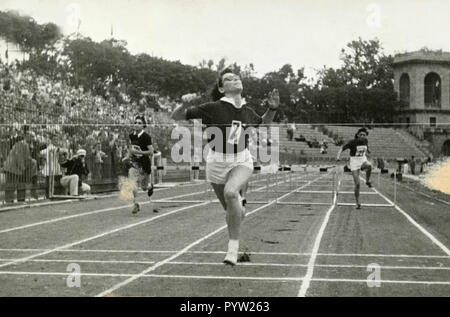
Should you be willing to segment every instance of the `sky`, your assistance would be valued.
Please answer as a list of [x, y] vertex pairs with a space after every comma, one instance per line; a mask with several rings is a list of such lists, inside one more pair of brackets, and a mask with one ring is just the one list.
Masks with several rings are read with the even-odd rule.
[[339, 52], [347, 43], [360, 37], [366, 40], [378, 38], [387, 54], [418, 50], [423, 47], [450, 51], [450, 41], [448, 41], [450, 1], [439, 0], [250, 0], [0, 0], [0, 10], [16, 10], [23, 14], [30, 15], [39, 23], [53, 22], [60, 26], [66, 35], [77, 30], [96, 41], [111, 37], [111, 27], [115, 38], [127, 41], [129, 51], [134, 54], [145, 53], [172, 61], [178, 60], [185, 64], [196, 65], [203, 59], [217, 62], [224, 56], [229, 63], [243, 65], [253, 63], [258, 75], [277, 70], [287, 63], [291, 64], [295, 70], [304, 67], [307, 75], [311, 76], [323, 66], [340, 67]]

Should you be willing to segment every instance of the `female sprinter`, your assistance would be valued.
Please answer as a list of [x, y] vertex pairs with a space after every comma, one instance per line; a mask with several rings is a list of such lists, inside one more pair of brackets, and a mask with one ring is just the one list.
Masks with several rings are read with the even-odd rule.
[[370, 181], [372, 166], [368, 160], [367, 161], [366, 153], [371, 153], [368, 149], [368, 141], [367, 137], [369, 133], [366, 128], [360, 128], [355, 135], [355, 138], [346, 144], [342, 146], [337, 155], [337, 161], [340, 161], [340, 156], [342, 152], [348, 149], [350, 150], [350, 168], [352, 172], [353, 177], [355, 186], [355, 194], [357, 209], [361, 209], [361, 204], [359, 199], [360, 191], [360, 170], [366, 170], [366, 184], [369, 188], [373, 187]]
[[[129, 169], [128, 174], [130, 179], [133, 183], [133, 198], [134, 206], [131, 214], [137, 214], [140, 210], [140, 206], [137, 202], [137, 190], [139, 185], [141, 186], [142, 190], [147, 191], [148, 196], [151, 197], [153, 193], [153, 184], [151, 184], [150, 188], [148, 187], [151, 174], [151, 163], [154, 152], [151, 136], [145, 131], [146, 123], [144, 116], [138, 116], [135, 117], [134, 124], [134, 132], [129, 135], [130, 142], [129, 157], [125, 159]], [[152, 211], [159, 212], [156, 208]]]
[[206, 176], [226, 212], [226, 220], [228, 227], [229, 237], [228, 250], [224, 260], [224, 264], [236, 265], [238, 259], [239, 241], [241, 222], [245, 216], [239, 191], [244, 190], [253, 172], [253, 161], [248, 148], [248, 139], [249, 133], [245, 133], [245, 128], [271, 123], [279, 106], [279, 95], [276, 89], [269, 93], [268, 103], [269, 107], [261, 118], [254, 110], [247, 105], [241, 95], [243, 88], [242, 82], [239, 76], [233, 73], [229, 68], [220, 73], [217, 83], [212, 92], [213, 102], [206, 103], [199, 106], [188, 108], [181, 106], [173, 111], [172, 118], [178, 120], [201, 119], [202, 123], [218, 132], [209, 136], [210, 149], [206, 159]]

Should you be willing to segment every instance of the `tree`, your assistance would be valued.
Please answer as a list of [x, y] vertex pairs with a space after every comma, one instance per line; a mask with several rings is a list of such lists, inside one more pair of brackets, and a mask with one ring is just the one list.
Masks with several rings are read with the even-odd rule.
[[392, 122], [394, 109], [397, 103], [397, 99], [393, 89], [393, 57], [385, 55], [378, 39], [367, 41], [360, 39], [348, 43], [345, 48], [341, 50], [342, 67], [335, 69], [325, 67], [317, 72], [319, 80], [309, 93], [309, 98], [312, 102], [314, 110], [322, 114], [323, 121], [360, 123], [365, 122]]
[[355, 86], [361, 88], [370, 88], [393, 89], [393, 56], [387, 56], [383, 53], [381, 45], [378, 39], [366, 41], [358, 37], [358, 40], [348, 43], [345, 48], [341, 50], [341, 54], [340, 58], [343, 64], [341, 68], [334, 70], [328, 69], [322, 73], [325, 77], [321, 77], [324, 85], [334, 84], [336, 79], [347, 85]]
[[36, 23], [33, 18], [27, 16], [23, 16], [14, 11], [10, 11], [4, 12], [0, 11], [0, 37], [19, 46], [23, 51], [30, 54], [39, 55], [44, 50], [53, 44], [63, 36], [60, 29], [55, 23], [40, 24]]

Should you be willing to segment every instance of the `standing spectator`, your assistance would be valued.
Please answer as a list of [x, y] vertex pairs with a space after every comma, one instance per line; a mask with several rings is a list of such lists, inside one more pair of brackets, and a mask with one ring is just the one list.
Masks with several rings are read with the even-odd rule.
[[288, 140], [291, 141], [293, 140], [294, 132], [294, 131], [292, 127], [292, 125], [289, 125], [287, 129], [287, 132]]
[[[4, 168], [6, 183], [6, 191], [5, 200], [8, 202], [14, 202], [14, 193], [17, 189], [17, 200], [21, 202], [25, 202], [26, 188], [25, 184], [31, 182], [31, 177], [36, 176], [37, 178], [37, 165], [36, 160], [32, 159], [29, 146], [24, 137], [17, 137], [8, 155], [4, 164]], [[24, 133], [26, 133], [27, 129], [24, 129]]]
[[110, 164], [111, 162], [110, 169], [110, 177], [116, 178], [118, 174], [118, 165], [119, 159], [117, 153], [117, 148], [118, 144], [117, 143], [117, 139], [118, 137], [116, 133], [111, 133], [110, 132], [108, 141], [110, 149], [110, 155], [108, 155], [110, 158]]
[[415, 158], [416, 157], [412, 156], [410, 162], [409, 161], [410, 171], [412, 175], [415, 175], [415, 167], [416, 161], [415, 163]]
[[114, 143], [112, 138], [113, 136], [111, 132], [110, 131], [106, 132], [106, 131], [102, 133], [101, 144], [101, 149], [105, 154], [103, 158], [103, 173], [102, 175], [104, 179], [110, 179], [112, 174], [111, 168], [112, 166], [112, 146]]
[[55, 179], [55, 183], [59, 182], [62, 176], [61, 168], [59, 162], [60, 149], [54, 145], [55, 137], [50, 137], [49, 144], [46, 149], [44, 149], [39, 153], [43, 158], [44, 162], [43, 167], [41, 171], [42, 176], [44, 176], [46, 180], [46, 197], [49, 197], [49, 179], [52, 175]]
[[103, 169], [104, 159], [106, 155], [101, 149], [101, 144], [102, 143], [98, 142], [95, 147], [95, 149], [93, 153], [94, 157], [94, 168], [93, 166], [94, 172], [94, 180], [101, 180], [103, 177]]

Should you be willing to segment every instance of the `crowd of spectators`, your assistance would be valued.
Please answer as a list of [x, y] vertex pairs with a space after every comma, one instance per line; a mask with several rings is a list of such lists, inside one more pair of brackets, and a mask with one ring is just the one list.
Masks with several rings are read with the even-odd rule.
[[[16, 199], [20, 201], [25, 199], [25, 189], [32, 187], [32, 196], [37, 196], [35, 189], [40, 181], [44, 181], [48, 174], [48, 148], [65, 149], [69, 157], [74, 157], [80, 148], [86, 150], [86, 164], [91, 172], [85, 179], [94, 182], [113, 180], [122, 172], [121, 160], [126, 154], [129, 140], [127, 135], [132, 131], [133, 116], [138, 112], [149, 118], [150, 134], [154, 136], [156, 141], [155, 148], [170, 153], [170, 121], [167, 114], [155, 113], [153, 109], [148, 107], [144, 98], [138, 102], [131, 102], [127, 95], [121, 93], [120, 98], [110, 96], [106, 98], [95, 95], [81, 87], [73, 87], [61, 81], [52, 80], [45, 76], [38, 75], [29, 70], [21, 70], [16, 64], [6, 65], [0, 62], [0, 184], [11, 190], [17, 191]], [[162, 128], [154, 128], [157, 124], [162, 124]], [[66, 173], [62, 167], [61, 174]]]
[[[310, 139], [305, 138], [301, 133], [298, 137], [295, 134], [297, 129], [295, 123], [292, 123], [288, 125], [286, 132], [287, 132], [287, 136], [289, 141], [305, 142], [308, 146], [310, 148], [315, 148], [320, 149], [320, 153], [322, 154], [326, 154], [327, 153], [328, 145], [327, 141], [324, 138], [323, 140], [319, 142], [315, 136]], [[343, 144], [343, 139], [342, 142]]]

